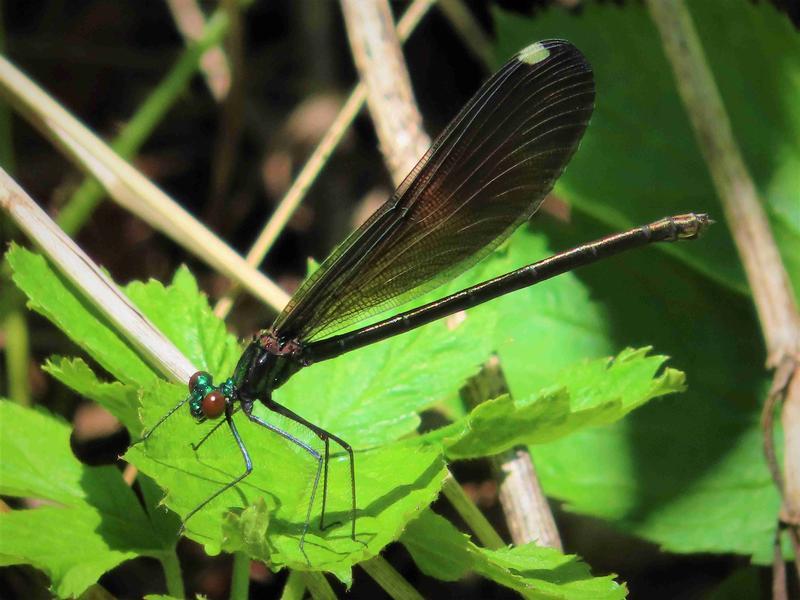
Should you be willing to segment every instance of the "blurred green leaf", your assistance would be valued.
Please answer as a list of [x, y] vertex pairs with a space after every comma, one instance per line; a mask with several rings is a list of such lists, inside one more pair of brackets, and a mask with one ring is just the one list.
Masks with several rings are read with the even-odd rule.
[[[660, 46], [660, 37], [644, 5], [617, 6], [593, 4], [585, 6], [579, 18], [555, 7], [530, 18], [495, 10], [498, 62], [535, 40], [551, 37], [567, 38], [587, 56], [595, 72], [597, 93], [595, 113], [580, 148], [556, 188], [578, 210], [617, 230], [670, 214], [695, 211], [721, 218], [723, 213], [676, 88], [671, 69]], [[795, 295], [800, 296], [800, 244], [794, 243], [800, 235], [800, 205], [797, 201], [800, 172], [800, 42], [789, 21], [767, 4], [696, 0], [688, 4], [729, 115], [737, 141], [764, 200], [771, 223], [777, 232], [782, 256], [794, 274]], [[707, 237], [702, 254], [685, 244], [661, 247], [714, 280], [739, 291], [748, 289], [730, 237], [721, 231]]]
[[0, 514], [0, 565], [30, 564], [44, 571], [51, 579], [54, 592], [61, 597], [78, 596], [104, 573], [123, 562], [141, 555], [157, 556], [172, 549], [175, 539], [166, 542], [155, 531], [131, 489], [123, 481], [120, 471], [113, 467], [87, 467], [74, 459], [69, 446], [70, 429], [67, 424], [44, 411], [27, 409], [5, 400], [0, 400], [0, 457], [0, 495], [41, 499], [57, 504], [26, 510], [16, 510]]
[[55, 356], [48, 359], [41, 368], [46, 372], [84, 397], [93, 400], [110, 411], [131, 433], [138, 433], [141, 428], [137, 410], [138, 400], [138, 388], [132, 385], [123, 384], [117, 381], [113, 382], [101, 382], [88, 365], [80, 358], [71, 359]]

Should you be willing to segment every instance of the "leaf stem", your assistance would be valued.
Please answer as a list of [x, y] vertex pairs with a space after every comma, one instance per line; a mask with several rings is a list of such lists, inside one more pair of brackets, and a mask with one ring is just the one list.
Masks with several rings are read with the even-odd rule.
[[233, 567], [232, 571], [230, 600], [247, 600], [249, 592], [250, 570], [250, 559], [244, 552], [235, 552], [233, 555]]
[[443, 486], [443, 492], [451, 504], [485, 547], [491, 549], [498, 549], [507, 546], [483, 514], [467, 495], [449, 470]]
[[160, 559], [165, 576], [168, 594], [169, 595], [176, 598], [181, 598], [185, 597], [185, 590], [179, 560], [176, 551], [163, 553]]
[[302, 576], [298, 571], [292, 570], [290, 572], [283, 589], [280, 600], [302, 600], [306, 589], [306, 585]]
[[6, 360], [7, 382], [10, 399], [23, 406], [31, 406], [30, 387], [28, 370], [30, 359], [30, 347], [27, 323], [22, 302], [15, 302], [16, 306], [8, 312], [2, 324], [6, 343], [5, 350]]
[[313, 571], [303, 572], [297, 572], [301, 574], [303, 580], [311, 595], [316, 600], [337, 600], [336, 595], [322, 572], [317, 572]]
[[391, 597], [396, 600], [422, 600], [422, 597], [401, 574], [394, 569], [389, 562], [379, 555], [358, 564], [380, 585], [380, 587]]

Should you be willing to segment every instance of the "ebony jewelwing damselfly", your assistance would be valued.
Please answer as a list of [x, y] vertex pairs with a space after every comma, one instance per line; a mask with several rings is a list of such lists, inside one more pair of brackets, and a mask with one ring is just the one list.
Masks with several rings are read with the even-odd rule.
[[[249, 420], [300, 446], [318, 462], [299, 545], [302, 551], [320, 479], [323, 483], [320, 529], [324, 529], [331, 440], [349, 454], [351, 496], [351, 537], [356, 538], [356, 486], [353, 450], [348, 443], [274, 401], [271, 394], [300, 369], [390, 337], [612, 255], [654, 242], [696, 239], [711, 221], [703, 214], [677, 215], [591, 242], [379, 322], [342, 333], [338, 333], [361, 320], [409, 300], [459, 275], [486, 256], [534, 214], [577, 148], [593, 110], [594, 84], [590, 65], [576, 48], [566, 41], [548, 40], [526, 47], [494, 74], [453, 120], [388, 201], [338, 247], [303, 284], [269, 329], [260, 330], [244, 351], [232, 376], [216, 387], [208, 373], [198, 372], [189, 381], [190, 394], [152, 427], [140, 441], [147, 439], [165, 420], [188, 401], [191, 415], [199, 422], [225, 417], [194, 446], [196, 450], [222, 423], [227, 423], [242, 455], [246, 470], [186, 515], [183, 522], [252, 473], [252, 462], [232, 417], [240, 408]], [[308, 428], [325, 443], [323, 452], [252, 413], [255, 402]]]

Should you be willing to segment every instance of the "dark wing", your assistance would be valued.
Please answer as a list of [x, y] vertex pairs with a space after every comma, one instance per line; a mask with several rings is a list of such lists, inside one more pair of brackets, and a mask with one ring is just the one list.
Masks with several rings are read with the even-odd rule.
[[318, 339], [421, 294], [462, 273], [493, 250], [536, 211], [576, 149], [592, 113], [594, 97], [592, 69], [581, 53], [568, 42], [550, 40], [533, 44], [516, 55], [486, 82], [445, 130], [388, 201], [338, 247], [304, 283], [272, 325], [277, 335], [306, 341]]

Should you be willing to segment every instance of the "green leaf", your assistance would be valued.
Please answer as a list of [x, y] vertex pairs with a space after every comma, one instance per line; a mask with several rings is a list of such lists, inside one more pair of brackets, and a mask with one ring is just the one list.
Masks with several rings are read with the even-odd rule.
[[[765, 353], [750, 300], [741, 293], [744, 287], [724, 223], [717, 224], [700, 241], [637, 252], [579, 271], [575, 275], [603, 308], [603, 318], [578, 312], [572, 303], [552, 307], [551, 319], [568, 324], [579, 318], [586, 336], [557, 337], [521, 319], [522, 307], [507, 304], [495, 335], [515, 338], [498, 350], [514, 396], [519, 399], [555, 382], [551, 365], [570, 364], [578, 355], [603, 356], [620, 347], [650, 345], [671, 356], [670, 364], [686, 373], [689, 392], [644, 406], [615, 426], [588, 431], [533, 449], [537, 469], [547, 493], [564, 500], [568, 508], [607, 519], [620, 528], [679, 552], [738, 552], [761, 564], [771, 561], [771, 537], [779, 500], [765, 468], [759, 442], [759, 409], [768, 385], [763, 368]], [[582, 146], [556, 189], [575, 206], [569, 227], [544, 222], [555, 248], [566, 248], [617, 228], [686, 210], [707, 210], [716, 218], [722, 216], [658, 41], [644, 8], [590, 5], [579, 19], [552, 9], [532, 20], [496, 13], [501, 56], [542, 37], [568, 38], [586, 53], [597, 73], [599, 105]], [[785, 190], [797, 188], [798, 166], [797, 131], [798, 39], [772, 7], [716, 2], [690, 2], [704, 45], [734, 121], [735, 134], [756, 179], [795, 287], [798, 280], [798, 205]], [[598, 345], [580, 347], [581, 339], [590, 339]], [[745, 84], [758, 79], [757, 89]]]
[[144, 282], [133, 282], [124, 287], [124, 292], [164, 335], [199, 369], [208, 371], [215, 375], [227, 377], [233, 370], [241, 353], [241, 348], [235, 336], [228, 333], [225, 323], [214, 315], [205, 295], [200, 292], [193, 276], [186, 267], [182, 266], [176, 272], [168, 287], [154, 279]]
[[[627, 531], [650, 539], [674, 551], [736, 552], [753, 556], [758, 563], [770, 561], [772, 529], [779, 501], [763, 461], [758, 423], [761, 399], [768, 388], [762, 371], [763, 349], [749, 300], [710, 281], [661, 253], [649, 250], [576, 273], [606, 307], [604, 317], [582, 328], [588, 332], [605, 332], [606, 353], [616, 346], [651, 344], [671, 357], [670, 364], [686, 373], [688, 392], [645, 405], [617, 425], [584, 431], [532, 449], [539, 474], [546, 492], [565, 501], [569, 509], [604, 518]], [[539, 333], [540, 322], [520, 319], [522, 308], [509, 301], [504, 307], [508, 316], [498, 320], [496, 336], [513, 341], [502, 345], [499, 352], [504, 369], [514, 398], [524, 398], [559, 382], [559, 368], [548, 372], [535, 357], [546, 357], [545, 364], [560, 365], [575, 360], [576, 348], [566, 326], [564, 339]], [[568, 247], [574, 237], [591, 240], [602, 232], [594, 225], [578, 217], [566, 228], [549, 228], [558, 247]], [[569, 324], [576, 320], [576, 307], [567, 301], [552, 308], [548, 319]], [[696, 244], [701, 253], [703, 239]]]
[[[247, 550], [256, 559], [267, 561], [274, 567], [288, 566], [299, 569], [315, 568], [336, 571], [377, 554], [384, 546], [398, 537], [406, 523], [435, 498], [441, 486], [445, 471], [439, 452], [433, 449], [409, 449], [403, 445], [393, 444], [355, 454], [358, 505], [357, 541], [350, 540], [350, 518], [351, 496], [348, 462], [341, 451], [330, 459], [327, 519], [337, 524], [322, 532], [318, 528], [322, 485], [318, 488], [305, 545], [306, 559], [298, 545], [304, 528], [317, 461], [302, 448], [254, 424], [239, 412], [234, 421], [252, 458], [253, 472], [240, 484], [221, 495], [188, 521], [186, 535], [205, 545], [208, 552]], [[168, 491], [164, 503], [183, 517], [225, 485], [244, 472], [243, 458], [227, 428], [223, 426], [195, 453], [188, 443], [199, 441], [216, 423], [195, 424], [182, 412], [165, 422], [145, 444], [132, 447], [125, 457]], [[183, 398], [185, 393], [181, 386], [157, 382], [143, 393], [143, 415], [148, 426]], [[255, 413], [321, 451], [321, 444], [313, 433], [257, 407]], [[253, 532], [266, 529], [266, 540], [258, 538]]]
[[[612, 423], [652, 398], [684, 390], [684, 375], [673, 369], [667, 369], [659, 377], [654, 376], [666, 360], [664, 356], [647, 356], [648, 348], [637, 350], [626, 350], [613, 360], [602, 359], [576, 365], [561, 372], [557, 379], [560, 383], [559, 388], [544, 390], [529, 399], [517, 401], [506, 395], [480, 404], [465, 418], [446, 429], [447, 435], [444, 444], [448, 458], [459, 459], [493, 455], [520, 444], [540, 444], [564, 437], [579, 429]], [[443, 434], [438, 431], [433, 434], [439, 438]]]
[[55, 593], [62, 597], [78, 596], [104, 573], [123, 562], [141, 555], [158, 556], [171, 548], [176, 538], [166, 544], [155, 531], [131, 489], [125, 484], [119, 471], [113, 467], [88, 467], [78, 462], [71, 453], [69, 443], [70, 429], [65, 423], [42, 410], [30, 410], [5, 400], [0, 400], [0, 457], [0, 495], [44, 499], [58, 505], [0, 513], [0, 565], [29, 564], [43, 570], [50, 577]]
[[64, 278], [50, 266], [44, 258], [12, 243], [5, 257], [13, 271], [12, 280], [28, 296], [28, 306], [54, 323], [74, 342], [80, 346], [105, 369], [124, 384], [143, 384], [157, 377], [156, 372], [144, 362], [107, 320]]
[[[188, 535], [206, 544], [210, 552], [247, 550], [276, 567], [325, 568], [348, 580], [350, 564], [372, 556], [400, 535], [403, 525], [437, 496], [445, 472], [439, 450], [429, 448], [410, 451], [406, 447], [386, 445], [369, 452], [363, 449], [413, 431], [418, 421], [414, 407], [427, 406], [455, 393], [466, 375], [476, 371], [487, 352], [476, 345], [472, 360], [441, 374], [431, 370], [459, 349], [443, 323], [381, 348], [361, 353], [317, 368], [318, 382], [294, 396], [299, 413], [338, 434], [355, 436], [358, 498], [358, 541], [349, 540], [351, 492], [348, 464], [341, 452], [331, 460], [327, 507], [330, 519], [341, 522], [321, 535], [316, 524], [321, 507], [321, 486], [311, 515], [312, 520], [304, 555], [299, 546], [317, 465], [316, 459], [305, 450], [238, 415], [235, 420], [254, 463], [254, 472], [247, 480], [219, 497], [190, 521]], [[165, 503], [182, 517], [244, 471], [244, 459], [227, 429], [218, 432], [195, 454], [188, 443], [198, 440], [215, 425], [196, 426], [185, 410], [174, 415], [143, 445], [128, 451], [129, 459], [169, 492]], [[241, 349], [222, 323], [214, 317], [189, 272], [181, 269], [169, 287], [156, 282], [130, 284], [126, 291], [138, 307], [199, 365], [221, 380], [232, 372]], [[83, 362], [58, 359], [50, 363], [49, 370], [81, 393], [101, 401], [130, 424], [132, 408], [119, 405], [129, 391], [121, 385], [101, 383]], [[186, 388], [152, 378], [135, 382], [142, 388], [142, 411], [146, 425], [151, 426], [186, 396]], [[17, 268], [38, 271], [38, 289], [29, 286], [26, 291], [36, 293], [62, 284], [65, 297], [73, 293], [42, 260], [19, 249], [14, 256]], [[259, 406], [257, 413], [322, 453], [321, 443], [312, 432]], [[426, 371], [405, 354], [423, 341], [438, 354]], [[81, 315], [62, 315], [59, 310], [71, 302], [50, 305], [47, 314], [57, 322], [96, 318], [89, 310]], [[103, 351], [90, 344], [85, 346], [101, 364], [112, 364]], [[386, 393], [390, 401], [376, 402], [388, 380], [395, 383]], [[255, 535], [257, 524], [268, 527], [266, 540]], [[470, 324], [474, 336], [479, 335], [480, 320]], [[363, 387], [356, 391], [352, 386], [356, 373]], [[292, 405], [292, 390], [287, 390], [287, 404]], [[308, 396], [322, 390], [311, 404]], [[345, 422], [351, 426], [340, 431], [337, 426]], [[238, 510], [233, 516], [226, 516], [231, 508]]]
[[516, 590], [526, 598], [557, 599], [618, 599], [627, 597], [626, 587], [617, 583], [612, 575], [593, 577], [587, 565], [573, 555], [565, 555], [553, 549], [540, 547], [530, 543], [522, 546], [505, 548], [497, 550], [480, 549], [483, 560], [476, 561], [476, 571], [484, 576]]
[[88, 365], [81, 358], [71, 359], [55, 356], [47, 360], [42, 369], [46, 372], [84, 397], [92, 400], [104, 407], [122, 423], [129, 431], [138, 433], [141, 428], [137, 410], [138, 400], [138, 388], [118, 382], [101, 382]]
[[429, 510], [410, 523], [401, 540], [422, 572], [446, 581], [453, 581], [461, 578], [471, 570], [519, 592], [526, 598], [549, 599], [616, 599], [626, 597], [626, 587], [614, 581], [613, 576], [593, 577], [587, 566], [574, 556], [562, 554], [555, 550], [530, 544], [494, 550], [480, 548], [469, 541], [469, 537], [456, 530], [450, 522]]
[[[275, 397], [279, 402], [358, 447], [369, 447], [389, 442], [416, 431], [419, 424], [419, 412], [457, 395], [465, 380], [476, 373], [493, 349], [485, 343], [486, 335], [493, 328], [494, 316], [489, 310], [470, 311], [470, 316], [462, 322], [443, 320], [349, 353], [339, 358], [319, 363], [301, 371], [275, 393]], [[462, 288], [470, 281], [460, 277], [454, 282], [417, 301], [415, 305]]]
[[430, 510], [426, 510], [416, 519], [409, 523], [400, 541], [410, 552], [417, 566], [424, 574], [445, 581], [457, 581], [474, 569], [476, 548], [470, 541], [470, 537], [456, 529], [449, 521]]

